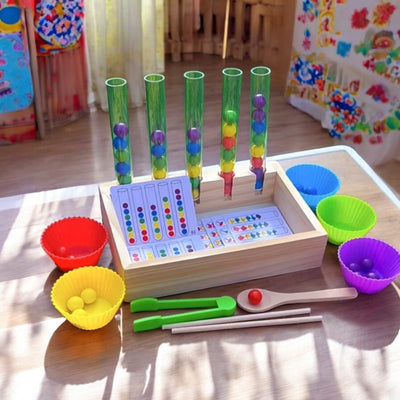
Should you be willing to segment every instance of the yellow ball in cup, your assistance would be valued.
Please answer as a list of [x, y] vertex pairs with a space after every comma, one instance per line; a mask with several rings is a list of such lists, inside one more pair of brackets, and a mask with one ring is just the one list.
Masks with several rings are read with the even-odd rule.
[[97, 298], [97, 292], [92, 288], [85, 288], [81, 293], [81, 297], [83, 300], [85, 304], [91, 304], [95, 302]]
[[69, 298], [67, 302], [67, 307], [71, 313], [78, 309], [83, 309], [84, 305], [84, 303], [83, 299], [79, 296], [73, 296]]

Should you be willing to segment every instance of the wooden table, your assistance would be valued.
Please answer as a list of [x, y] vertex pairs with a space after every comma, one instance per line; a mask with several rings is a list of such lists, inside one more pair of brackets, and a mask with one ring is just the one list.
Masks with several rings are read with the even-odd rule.
[[[100, 220], [100, 210], [96, 184], [0, 199], [0, 255], [1, 329], [0, 398], [7, 399], [187, 399], [391, 399], [400, 398], [399, 372], [400, 368], [400, 305], [398, 288], [395, 283], [376, 295], [362, 295], [351, 301], [311, 304], [312, 314], [323, 314], [323, 323], [178, 335], [162, 330], [138, 333], [132, 331], [133, 316], [126, 303], [112, 322], [102, 329], [91, 332], [79, 330], [65, 321], [51, 305], [49, 295], [52, 285], [61, 274], [39, 246], [40, 234], [49, 223], [64, 216], [83, 215]], [[369, 235], [399, 246], [400, 201], [362, 160], [350, 148], [338, 146], [275, 157], [286, 168], [299, 162], [313, 162], [329, 167], [339, 175], [342, 183], [340, 193], [355, 195], [369, 202], [377, 212], [378, 222]], [[183, 298], [223, 295], [236, 296], [241, 290], [251, 287], [259, 287], [288, 292], [340, 287], [345, 286], [336, 257], [337, 246], [328, 244], [321, 268], [174, 296]], [[112, 262], [110, 250], [106, 248], [98, 265], [110, 266]], [[293, 304], [280, 309], [299, 307]]]

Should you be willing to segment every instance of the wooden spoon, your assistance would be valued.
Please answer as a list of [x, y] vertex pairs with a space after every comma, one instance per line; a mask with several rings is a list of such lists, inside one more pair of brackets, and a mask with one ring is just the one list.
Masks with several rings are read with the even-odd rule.
[[340, 288], [294, 293], [286, 293], [278, 292], [262, 289], [256, 289], [263, 295], [260, 303], [256, 305], [251, 304], [248, 298], [249, 292], [254, 289], [248, 289], [239, 293], [237, 300], [239, 307], [246, 311], [253, 313], [263, 312], [285, 304], [290, 304], [314, 302], [327, 301], [332, 301], [352, 299], [356, 298], [359, 294], [355, 288], [348, 287], [346, 288]]

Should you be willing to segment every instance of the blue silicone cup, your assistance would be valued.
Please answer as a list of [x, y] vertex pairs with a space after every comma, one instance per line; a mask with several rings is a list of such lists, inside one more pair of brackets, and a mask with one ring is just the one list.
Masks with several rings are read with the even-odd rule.
[[321, 200], [337, 193], [340, 188], [340, 181], [338, 177], [334, 172], [327, 168], [316, 164], [299, 164], [289, 168], [286, 173], [289, 178], [311, 209], [315, 212], [318, 204]]
[[[356, 288], [358, 292], [369, 294], [374, 294], [384, 289], [396, 279], [400, 274], [400, 254], [398, 250], [389, 244], [381, 240], [367, 237], [352, 239], [343, 243], [338, 249], [338, 257], [341, 267], [344, 279], [348, 285]], [[363, 271], [361, 261], [367, 259], [371, 261], [371, 270], [372, 274], [368, 273], [370, 271]]]

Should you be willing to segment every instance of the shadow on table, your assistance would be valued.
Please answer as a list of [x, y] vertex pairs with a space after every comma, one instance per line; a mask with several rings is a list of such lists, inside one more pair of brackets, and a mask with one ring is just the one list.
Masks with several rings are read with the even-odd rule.
[[67, 321], [61, 324], [51, 337], [46, 351], [44, 364], [46, 376], [53, 381], [63, 384], [81, 384], [93, 382], [104, 378], [113, 376], [119, 357], [121, 345], [121, 336], [117, 320], [113, 319], [109, 324], [99, 330], [87, 331], [76, 328]]

